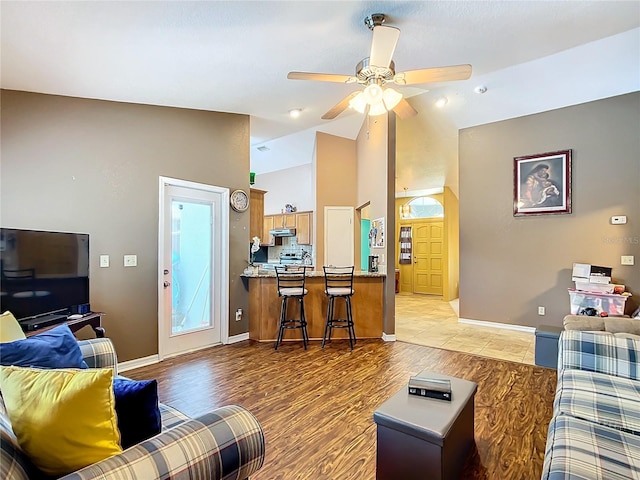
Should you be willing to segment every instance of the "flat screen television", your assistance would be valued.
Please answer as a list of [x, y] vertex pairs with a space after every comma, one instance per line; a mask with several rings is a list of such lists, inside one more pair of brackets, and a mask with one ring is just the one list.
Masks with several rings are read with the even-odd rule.
[[0, 312], [9, 311], [19, 320], [26, 320], [52, 314], [66, 314], [72, 312], [77, 306], [89, 303], [89, 234], [0, 228]]

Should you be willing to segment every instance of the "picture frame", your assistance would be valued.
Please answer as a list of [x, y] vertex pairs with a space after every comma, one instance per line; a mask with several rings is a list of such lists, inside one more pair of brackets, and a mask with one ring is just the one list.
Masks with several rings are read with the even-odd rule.
[[521, 216], [559, 214], [568, 214], [572, 212], [571, 197], [571, 165], [572, 149], [518, 157], [514, 157], [514, 183], [513, 216]]

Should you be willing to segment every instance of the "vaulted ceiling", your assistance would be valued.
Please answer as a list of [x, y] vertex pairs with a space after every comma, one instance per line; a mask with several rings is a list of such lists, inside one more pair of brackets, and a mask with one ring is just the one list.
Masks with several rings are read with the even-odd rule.
[[[582, 1], [257, 1], [69, 2], [1, 1], [1, 88], [71, 96], [245, 114], [251, 115], [251, 166], [258, 174], [311, 162], [315, 130], [355, 138], [365, 117], [347, 111], [331, 122], [319, 118], [341, 99], [359, 87], [355, 85], [287, 80], [287, 73], [292, 70], [353, 75], [357, 63], [369, 54], [372, 36], [362, 20], [371, 13], [386, 13], [387, 23], [402, 30], [394, 57], [397, 71], [468, 63], [473, 65], [473, 76], [467, 81], [399, 87], [420, 114], [401, 126], [401, 136], [425, 132], [443, 137], [446, 145], [459, 128], [533, 113], [640, 89], [640, 1]], [[410, 145], [399, 150], [399, 171], [412, 172], [416, 168], [426, 168], [433, 179], [445, 176], [446, 161], [436, 160], [422, 167]], [[444, 95], [450, 102], [438, 111], [432, 101]], [[302, 108], [298, 119], [289, 118], [288, 109]], [[484, 95], [473, 92], [479, 84], [488, 87]]]

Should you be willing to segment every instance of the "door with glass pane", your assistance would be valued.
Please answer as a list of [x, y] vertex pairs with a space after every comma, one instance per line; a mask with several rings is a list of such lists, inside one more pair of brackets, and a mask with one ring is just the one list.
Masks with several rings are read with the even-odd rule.
[[159, 359], [217, 344], [223, 340], [222, 328], [228, 315], [228, 297], [226, 283], [228, 268], [225, 255], [227, 223], [225, 192], [228, 199], [228, 190], [173, 180], [177, 185], [166, 182], [161, 185], [161, 223], [159, 257], [160, 266], [159, 313]]

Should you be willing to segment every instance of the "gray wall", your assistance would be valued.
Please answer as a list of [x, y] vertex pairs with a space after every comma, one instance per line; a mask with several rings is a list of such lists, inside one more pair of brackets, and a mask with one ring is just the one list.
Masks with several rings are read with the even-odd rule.
[[[627, 312], [636, 307], [640, 298], [640, 92], [625, 95], [496, 123], [465, 129], [460, 132], [460, 314], [461, 318], [531, 326], [542, 324], [561, 325], [563, 316], [569, 312], [568, 288], [573, 286], [571, 279], [572, 263], [577, 262], [613, 267], [613, 282], [625, 284], [635, 297], [627, 301]], [[565, 149], [573, 149], [573, 214], [520, 217], [513, 217], [513, 157]], [[634, 255], [636, 264], [632, 266], [620, 266], [620, 255]], [[610, 225], [612, 215], [627, 215], [627, 225]], [[537, 316], [537, 306], [546, 306], [546, 316]]]
[[[231, 188], [249, 189], [249, 116], [92, 100], [2, 90], [1, 95], [1, 193], [0, 224], [7, 227], [90, 233], [91, 264], [90, 273], [92, 311], [105, 311], [104, 324], [108, 336], [112, 338], [121, 361], [157, 354], [157, 282], [158, 176], [165, 176]], [[247, 293], [239, 277], [246, 265], [248, 242], [249, 211], [242, 214], [230, 210], [230, 317], [238, 307], [248, 311]], [[230, 321], [230, 336], [248, 331], [248, 315], [242, 322]], [[123, 268], [123, 254], [138, 254], [138, 268]], [[111, 268], [99, 268], [99, 254], [110, 254]]]

